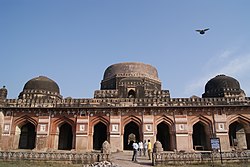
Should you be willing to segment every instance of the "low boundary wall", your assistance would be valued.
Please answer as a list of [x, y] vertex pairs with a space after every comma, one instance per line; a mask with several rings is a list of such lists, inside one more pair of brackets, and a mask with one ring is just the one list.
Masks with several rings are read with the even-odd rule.
[[215, 163], [213, 162], [220, 163], [239, 162], [245, 163], [246, 162], [250, 161], [250, 151], [242, 151], [238, 152], [222, 152], [221, 154], [218, 152], [207, 152], [187, 153], [169, 153], [165, 152], [157, 153], [153, 153], [153, 157], [152, 164], [155, 165], [169, 165], [167, 164], [176, 165], [192, 164], [207, 163]]
[[17, 151], [19, 152], [11, 151], [0, 151], [0, 158], [1, 160], [10, 161], [26, 160], [43, 161], [57, 161], [74, 163], [85, 164], [91, 164], [95, 162], [106, 161], [110, 161], [110, 154], [98, 153], [71, 153], [47, 152], [33, 152]]

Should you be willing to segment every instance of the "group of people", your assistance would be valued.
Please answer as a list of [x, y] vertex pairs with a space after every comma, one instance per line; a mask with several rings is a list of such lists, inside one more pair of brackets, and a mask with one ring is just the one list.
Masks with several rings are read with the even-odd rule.
[[145, 142], [140, 141], [139, 143], [135, 142], [132, 144], [133, 150], [133, 152], [132, 161], [137, 162], [138, 151], [141, 157], [142, 156], [142, 152], [145, 157], [147, 152], [149, 159], [150, 161], [151, 159], [152, 145], [149, 139], [146, 143], [146, 140], [143, 141]]

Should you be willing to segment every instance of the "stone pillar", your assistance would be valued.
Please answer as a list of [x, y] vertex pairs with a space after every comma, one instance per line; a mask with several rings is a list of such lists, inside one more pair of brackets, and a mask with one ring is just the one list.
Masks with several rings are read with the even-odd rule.
[[216, 136], [216, 137], [220, 138], [220, 143], [222, 152], [223, 151], [232, 151], [230, 146], [229, 131], [229, 126], [227, 129], [226, 123], [227, 119], [225, 114], [220, 115], [216, 114], [214, 115], [215, 127], [214, 125]]
[[[176, 140], [176, 150], [179, 151], [188, 151], [193, 150], [191, 142], [193, 141], [191, 139], [190, 141], [190, 136], [188, 130], [187, 120], [187, 116], [185, 115], [175, 115], [175, 124]], [[192, 135], [191, 136], [192, 138]]]
[[47, 143], [48, 139], [47, 141], [47, 135], [37, 135], [36, 142], [36, 148], [35, 149], [39, 151], [46, 151], [47, 149]]
[[58, 150], [59, 135], [59, 133], [57, 132], [53, 133], [50, 133], [49, 140], [49, 150]]
[[0, 108], [0, 149], [1, 149], [3, 144], [2, 143], [3, 129], [4, 131], [3, 127], [4, 129], [4, 124], [3, 126], [4, 121], [2, 120], [4, 120], [4, 116], [2, 111]]
[[[191, 146], [191, 144], [190, 137], [188, 133], [177, 133], [176, 136], [176, 150], [179, 151], [189, 151], [193, 149]], [[191, 136], [192, 138], [192, 135]]]
[[228, 133], [216, 133], [216, 137], [220, 138], [220, 143], [222, 152], [223, 151], [231, 151], [230, 142]]
[[88, 129], [88, 118], [80, 118], [82, 119], [77, 119], [76, 131], [75, 146], [76, 151], [79, 152], [87, 151], [88, 149], [89, 142], [88, 141], [88, 134], [89, 136]]
[[76, 134], [76, 148], [75, 148], [77, 152], [83, 152], [88, 150], [88, 146], [87, 148], [88, 144], [88, 136], [79, 134]]
[[10, 141], [7, 142], [10, 142], [11, 146], [10, 145], [10, 149], [18, 149], [20, 136], [21, 132], [21, 130], [17, 125], [11, 132], [9, 138]]
[[40, 118], [38, 121], [38, 125], [36, 131], [37, 133], [36, 138], [36, 142], [35, 149], [40, 151], [44, 151], [48, 149], [48, 140], [49, 124], [49, 118]]
[[121, 120], [121, 116], [110, 116], [110, 143], [112, 147], [111, 146], [111, 151], [113, 152], [122, 151], [123, 149], [123, 135], [121, 135], [122, 133]]
[[152, 115], [144, 115], [143, 120], [143, 129], [142, 127], [143, 133], [143, 139], [147, 141], [150, 140], [152, 144], [153, 143], [156, 141], [156, 136], [154, 121], [154, 116]]

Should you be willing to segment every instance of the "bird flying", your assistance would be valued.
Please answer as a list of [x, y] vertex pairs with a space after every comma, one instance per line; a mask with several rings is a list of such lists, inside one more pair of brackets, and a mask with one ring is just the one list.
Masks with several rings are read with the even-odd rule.
[[209, 28], [205, 28], [207, 29], [195, 30], [198, 32], [202, 35], [204, 34], [206, 33], [204, 32], [209, 30]]

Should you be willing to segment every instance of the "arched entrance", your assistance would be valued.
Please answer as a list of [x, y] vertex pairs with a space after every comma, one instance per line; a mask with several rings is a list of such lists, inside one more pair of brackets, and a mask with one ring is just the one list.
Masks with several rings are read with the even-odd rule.
[[170, 145], [170, 138], [169, 127], [166, 123], [162, 122], [161, 123], [157, 125], [157, 131], [156, 140], [160, 141], [162, 145], [164, 151], [171, 150]]
[[107, 127], [104, 123], [100, 122], [98, 123], [94, 126], [93, 144], [93, 149], [96, 150], [101, 150], [103, 142], [106, 140], [107, 140]]
[[134, 90], [130, 89], [132, 90], [129, 90], [128, 94], [128, 98], [136, 98], [136, 94]]
[[124, 135], [123, 139], [124, 139], [123, 143], [124, 147], [123, 146], [124, 150], [132, 150], [132, 143], [138, 141], [140, 141], [140, 138], [139, 127], [135, 122], [131, 121], [131, 122], [127, 124], [124, 128]]
[[71, 124], [70, 126], [68, 123], [65, 123], [61, 125], [59, 129], [59, 136], [58, 149], [61, 150], [70, 150], [72, 149], [72, 145], [73, 137]]
[[193, 149], [196, 150], [208, 150], [210, 147], [209, 142], [210, 136], [209, 131], [209, 127], [205, 126], [203, 123], [199, 122], [197, 122], [197, 123], [193, 125], [193, 132], [192, 136], [193, 142]]
[[21, 127], [20, 131], [21, 131], [19, 140], [19, 144], [18, 148], [21, 149], [33, 149], [35, 148], [36, 134], [35, 127], [32, 123], [28, 122], [30, 123], [27, 123]]
[[244, 126], [240, 123], [239, 122], [235, 122], [229, 125], [229, 134], [230, 146], [238, 149], [249, 149], [248, 146], [249, 145], [248, 142], [248, 137], [245, 132]]

